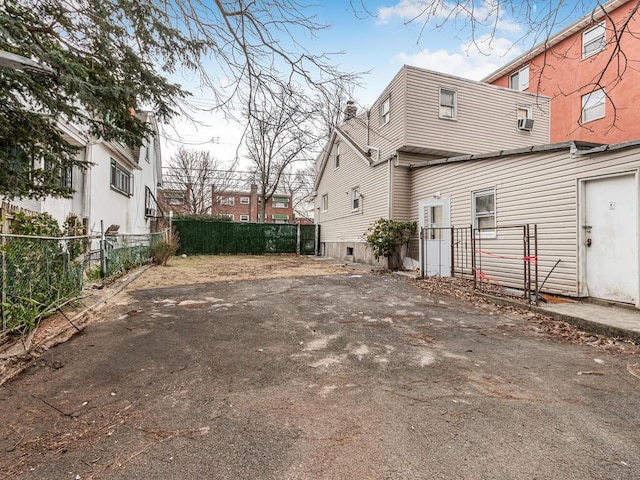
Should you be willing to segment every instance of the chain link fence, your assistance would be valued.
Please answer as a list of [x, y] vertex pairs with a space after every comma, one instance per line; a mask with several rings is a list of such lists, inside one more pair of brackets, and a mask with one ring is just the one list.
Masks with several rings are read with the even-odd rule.
[[80, 296], [86, 278], [97, 280], [121, 275], [132, 268], [146, 263], [151, 259], [153, 246], [166, 237], [166, 232], [150, 234], [66, 237], [41, 237], [0, 234], [0, 312], [2, 321], [1, 332], [26, 332], [35, 326], [40, 319], [54, 312], [64, 304]]

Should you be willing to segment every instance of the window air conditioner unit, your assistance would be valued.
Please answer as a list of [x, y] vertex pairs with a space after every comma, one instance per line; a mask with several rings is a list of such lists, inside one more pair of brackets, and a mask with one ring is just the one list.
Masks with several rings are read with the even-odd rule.
[[534, 120], [530, 118], [520, 118], [522, 119], [518, 119], [518, 129], [524, 131], [531, 131], [533, 128], [534, 124]]

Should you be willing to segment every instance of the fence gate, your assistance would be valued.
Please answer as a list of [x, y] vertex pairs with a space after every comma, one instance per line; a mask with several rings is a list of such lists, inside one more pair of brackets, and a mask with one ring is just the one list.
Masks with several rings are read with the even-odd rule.
[[451, 276], [451, 243], [450, 218], [450, 198], [438, 198], [419, 202], [420, 242], [420, 268], [422, 276], [435, 276], [446, 277]]

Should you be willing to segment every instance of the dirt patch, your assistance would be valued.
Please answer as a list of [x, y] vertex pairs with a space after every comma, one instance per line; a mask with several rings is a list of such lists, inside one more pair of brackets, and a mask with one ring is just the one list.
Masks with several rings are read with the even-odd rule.
[[131, 290], [142, 290], [166, 286], [195, 284], [222, 281], [233, 281], [312, 276], [331, 275], [352, 273], [347, 267], [330, 265], [324, 262], [294, 255], [240, 256], [200, 256], [173, 257], [166, 267], [153, 267], [132, 284]]

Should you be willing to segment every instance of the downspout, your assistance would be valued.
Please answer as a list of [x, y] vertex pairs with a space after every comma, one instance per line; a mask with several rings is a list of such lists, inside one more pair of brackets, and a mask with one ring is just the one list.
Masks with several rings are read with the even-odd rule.
[[387, 205], [387, 209], [388, 219], [391, 220], [392, 218], [392, 205], [391, 201], [392, 195], [392, 161], [393, 157], [389, 157], [387, 162], [388, 166], [388, 186]]
[[366, 115], [366, 144], [368, 145], [370, 142], [370, 137], [369, 133], [370, 125], [370, 110], [367, 110]]
[[[83, 170], [83, 179], [82, 194], [83, 198], [82, 215], [83, 219], [87, 219], [87, 234], [91, 233], [90, 215], [91, 209], [90, 179], [91, 167], [88, 167]], [[84, 156], [85, 156], [84, 160], [87, 161], [91, 159], [91, 151], [93, 146], [93, 142], [89, 142], [85, 148]]]

